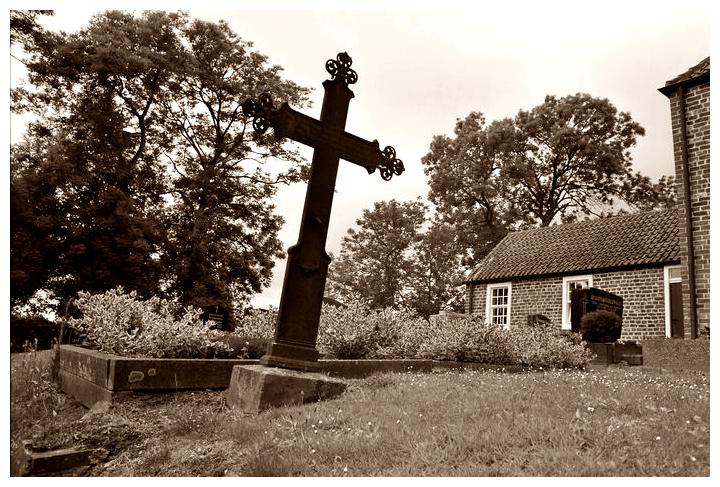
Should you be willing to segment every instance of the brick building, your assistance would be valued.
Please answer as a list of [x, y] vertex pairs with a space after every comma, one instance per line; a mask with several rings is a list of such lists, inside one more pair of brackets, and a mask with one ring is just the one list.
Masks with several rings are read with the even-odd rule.
[[678, 209], [682, 290], [685, 313], [684, 322], [684, 337], [695, 338], [709, 331], [710, 321], [710, 266], [710, 116], [710, 57], [668, 82], [658, 90], [670, 99], [676, 179], [676, 193], [678, 197]]
[[564, 329], [570, 329], [570, 290], [577, 288], [596, 287], [623, 297], [623, 339], [639, 339], [682, 334], [682, 302], [680, 288], [680, 255], [678, 241], [678, 218], [675, 210], [645, 212], [510, 233], [494, 248], [470, 275], [466, 283], [466, 311], [484, 316], [490, 322], [508, 327], [527, 323], [529, 316], [540, 314], [559, 324]]
[[527, 322], [528, 316], [540, 314], [570, 330], [570, 290], [580, 287], [596, 287], [624, 297], [622, 339], [640, 339], [655, 337], [695, 338], [709, 331], [709, 289], [710, 113], [710, 57], [666, 83], [659, 91], [670, 99], [675, 165], [677, 208], [536, 229], [508, 234], [469, 276], [466, 282], [466, 312], [482, 314], [490, 322], [507, 326]]

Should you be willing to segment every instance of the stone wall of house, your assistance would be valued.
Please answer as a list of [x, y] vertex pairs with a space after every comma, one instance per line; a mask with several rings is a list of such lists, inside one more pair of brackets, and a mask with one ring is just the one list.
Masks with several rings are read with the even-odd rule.
[[[593, 286], [621, 296], [624, 301], [622, 340], [641, 340], [645, 338], [665, 336], [664, 277], [663, 267], [593, 274]], [[543, 314], [560, 328], [562, 321], [562, 277], [553, 277], [530, 280], [513, 281], [511, 301], [511, 326], [526, 325], [528, 315]], [[466, 286], [466, 312], [479, 314], [485, 316], [487, 284], [474, 284]]]
[[593, 287], [608, 291], [623, 298], [623, 327], [621, 339], [626, 340], [640, 340], [653, 337], [665, 337], [664, 269], [656, 268], [593, 274]]
[[[709, 289], [710, 279], [709, 257], [710, 247], [709, 237], [710, 165], [710, 82], [688, 88], [685, 93], [685, 110], [688, 164], [690, 184], [691, 219], [692, 224], [694, 259], [695, 304], [698, 324], [698, 331], [702, 333], [704, 329], [710, 325], [709, 315], [710, 297]], [[675, 91], [670, 97], [675, 165], [676, 189], [678, 200], [679, 233], [681, 254], [681, 271], [683, 282], [683, 309], [688, 310], [693, 303], [689, 292], [687, 259], [688, 253], [686, 230], [686, 218], [684, 202], [685, 187], [683, 181], [682, 134], [679, 91]], [[685, 312], [684, 327], [686, 339], [690, 337], [691, 327], [689, 313]]]

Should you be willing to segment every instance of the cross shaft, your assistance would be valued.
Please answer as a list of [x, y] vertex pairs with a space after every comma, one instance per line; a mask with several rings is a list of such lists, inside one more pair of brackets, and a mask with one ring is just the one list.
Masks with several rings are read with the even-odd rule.
[[395, 151], [390, 146], [381, 152], [377, 141], [370, 142], [344, 131], [350, 101], [354, 96], [347, 84], [358, 77], [349, 67], [352, 60], [343, 52], [325, 65], [334, 78], [323, 82], [325, 93], [320, 117], [318, 121], [292, 109], [285, 103], [277, 110], [266, 95], [260, 96], [260, 103], [250, 100], [243, 105], [246, 114], [254, 116], [253, 127], [261, 132], [272, 126], [277, 139], [286, 137], [314, 148], [310, 174], [297, 244], [288, 249], [288, 257], [274, 340], [261, 360], [262, 364], [302, 370], [313, 370], [317, 368], [318, 353], [316, 345], [322, 301], [330, 258], [325, 251], [327, 235], [338, 165], [341, 158], [362, 166], [370, 173], [379, 168], [383, 179], [389, 180], [393, 174], [400, 175], [404, 169], [401, 161], [395, 158]]

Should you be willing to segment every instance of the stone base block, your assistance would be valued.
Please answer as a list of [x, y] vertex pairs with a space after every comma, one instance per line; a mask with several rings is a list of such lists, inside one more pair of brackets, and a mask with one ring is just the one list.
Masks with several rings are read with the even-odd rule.
[[266, 409], [289, 405], [296, 405], [330, 399], [338, 396], [344, 392], [347, 386], [345, 382], [319, 373], [304, 372], [260, 365], [234, 366], [232, 373], [229, 386], [225, 393], [225, 400], [229, 407], [251, 413], [257, 413]]
[[615, 343], [597, 343], [591, 342], [587, 344], [590, 351], [594, 353], [596, 357], [590, 362], [594, 365], [609, 365], [615, 363], [615, 358], [614, 354], [615, 348]]

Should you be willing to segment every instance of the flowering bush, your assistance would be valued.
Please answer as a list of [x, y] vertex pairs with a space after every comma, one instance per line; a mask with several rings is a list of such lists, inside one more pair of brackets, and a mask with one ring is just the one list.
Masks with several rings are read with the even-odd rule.
[[343, 359], [386, 358], [419, 358], [454, 361], [500, 364], [513, 364], [540, 367], [584, 367], [591, 359], [591, 353], [586, 350], [577, 334], [566, 336], [550, 325], [531, 327], [524, 326], [514, 327], [508, 330], [487, 324], [480, 315], [450, 316], [431, 323], [408, 312], [387, 309], [382, 311], [370, 310], [365, 303], [351, 303], [345, 309], [328, 306], [323, 308], [318, 339], [318, 349], [327, 356]]
[[321, 354], [340, 359], [356, 359], [371, 358], [378, 347], [379, 342], [384, 342], [383, 332], [380, 327], [385, 324], [376, 318], [377, 314], [370, 311], [365, 302], [351, 302], [347, 307], [341, 307], [326, 305], [322, 309], [318, 333], [318, 349]]
[[256, 359], [261, 357], [266, 353], [267, 347], [274, 335], [277, 313], [275, 310], [257, 312], [244, 316], [238, 323], [234, 331], [225, 338], [226, 343], [233, 349], [229, 356], [251, 359]]
[[443, 320], [436, 321], [427, 341], [422, 344], [419, 355], [425, 358], [454, 361], [505, 364], [513, 363], [512, 345], [509, 334], [503, 328], [486, 324], [482, 317], [477, 315], [452, 316]]
[[318, 338], [318, 348], [321, 353], [330, 357], [342, 359], [398, 358], [415, 358], [423, 342], [427, 340], [430, 331], [427, 321], [408, 311], [391, 309], [373, 310], [365, 302], [351, 302], [344, 308], [327, 305], [322, 309]]
[[230, 347], [222, 341], [223, 332], [207, 328], [199, 318], [203, 310], [190, 308], [179, 309], [166, 300], [154, 297], [144, 301], [138, 300], [136, 291], [125, 295], [123, 288], [119, 287], [101, 294], [79, 293], [79, 299], [74, 303], [82, 313], [82, 318], [70, 320], [70, 326], [78, 330], [102, 352], [132, 357], [200, 358], [213, 357], [220, 353], [229, 351]]
[[566, 335], [550, 325], [536, 327], [520, 326], [512, 328], [509, 332], [511, 342], [513, 346], [513, 363], [537, 367], [582, 368], [590, 362], [593, 354], [585, 347], [579, 335], [575, 333]]

